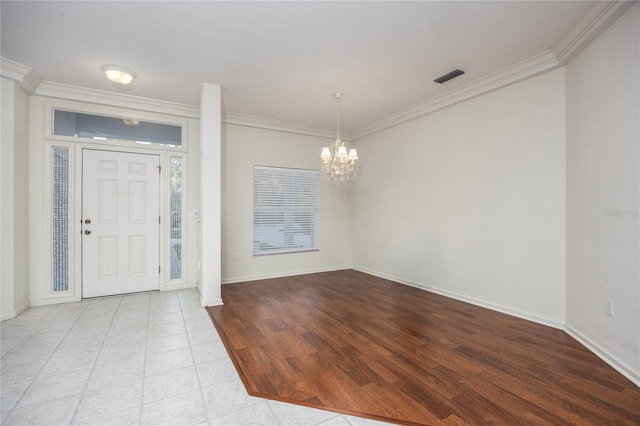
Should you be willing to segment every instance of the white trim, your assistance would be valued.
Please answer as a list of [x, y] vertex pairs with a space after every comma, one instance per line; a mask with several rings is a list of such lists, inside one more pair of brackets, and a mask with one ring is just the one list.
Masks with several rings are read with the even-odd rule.
[[[42, 235], [47, 255], [44, 259], [46, 274], [46, 289], [43, 293], [43, 298], [47, 300], [54, 300], [59, 303], [67, 301], [79, 301], [81, 293], [77, 286], [78, 261], [79, 257], [78, 252], [79, 247], [76, 233], [77, 221], [77, 210], [74, 205], [77, 201], [77, 188], [78, 179], [76, 166], [77, 162], [76, 147], [71, 143], [45, 139], [43, 144], [44, 150], [44, 202], [45, 210], [43, 214], [44, 222], [44, 231]], [[68, 259], [68, 290], [58, 291], [53, 291], [53, 169], [53, 148], [66, 148], [68, 152], [68, 200], [67, 209], [68, 219], [67, 223], [68, 229], [67, 253]]]
[[562, 330], [564, 329], [564, 324], [560, 322], [547, 318], [535, 315], [488, 302], [484, 300], [466, 296], [453, 292], [439, 288], [407, 280], [364, 268], [352, 267], [352, 269], [392, 281], [431, 292], [454, 299], [492, 310], [551, 327]]
[[558, 61], [552, 53], [548, 51], [524, 61], [510, 66], [454, 90], [450, 91], [409, 108], [381, 119], [370, 125], [351, 133], [352, 137], [356, 140], [366, 136], [434, 112], [511, 84], [550, 70], [558, 66]]
[[4, 314], [0, 317], [0, 321], [3, 321], [15, 318], [25, 311], [31, 307], [31, 304], [28, 302], [23, 305], [19, 307], [11, 312], [6, 314]]
[[[69, 255], [70, 269], [69, 274], [70, 284], [69, 291], [52, 293], [51, 288], [51, 274], [46, 272], [32, 283], [34, 287], [30, 293], [31, 306], [77, 301], [82, 299], [81, 272], [82, 241], [78, 226], [82, 210], [82, 150], [86, 149], [135, 153], [159, 156], [161, 164], [165, 170], [170, 155], [183, 157], [185, 167], [188, 160], [189, 131], [190, 119], [178, 114], [149, 111], [63, 99], [36, 96], [32, 98], [32, 116], [30, 144], [30, 159], [34, 155], [43, 160], [42, 174], [32, 180], [33, 185], [37, 185], [37, 192], [42, 192], [43, 216], [35, 219], [42, 230], [36, 237], [42, 254], [44, 270], [49, 271], [51, 267], [51, 229], [50, 222], [51, 196], [50, 191], [51, 169], [51, 146], [64, 146], [70, 149], [69, 194], [70, 206]], [[109, 141], [101, 142], [90, 139], [65, 137], [52, 134], [52, 116], [54, 108], [74, 110], [80, 112], [117, 116], [133, 114], [137, 118], [143, 120], [180, 125], [182, 129], [182, 144], [179, 148], [163, 145], [142, 145]], [[167, 283], [166, 245], [161, 242], [168, 237], [162, 224], [160, 230], [160, 247], [159, 260], [162, 267], [159, 278], [160, 290], [176, 290], [195, 287], [187, 279], [189, 257], [183, 258], [183, 280]], [[168, 223], [165, 208], [168, 195], [167, 176], [164, 172], [160, 178], [160, 193], [161, 199], [160, 212], [162, 223]], [[188, 169], [184, 168], [183, 184], [185, 191], [188, 187]], [[184, 213], [189, 202], [188, 192], [184, 192]], [[188, 229], [184, 229], [184, 241], [188, 241]], [[33, 114], [40, 116], [42, 120], [33, 120]], [[30, 194], [35, 195], [34, 189], [30, 186]], [[34, 258], [30, 250], [30, 259]], [[189, 226], [188, 220], [183, 225]]]
[[[166, 185], [166, 195], [164, 198], [165, 204], [162, 215], [165, 220], [164, 224], [165, 230], [165, 238], [161, 243], [165, 250], [163, 265], [165, 265], [165, 279], [162, 280], [160, 289], [161, 291], [179, 289], [193, 287], [193, 285], [188, 285], [188, 266], [187, 262], [188, 234], [187, 196], [188, 192], [188, 155], [185, 153], [172, 153], [168, 152], [164, 160], [163, 168], [168, 174], [161, 179]], [[170, 244], [172, 231], [171, 226], [172, 221], [171, 214], [171, 198], [170, 175], [170, 169], [171, 157], [181, 158], [182, 164], [182, 171], [181, 218], [181, 245], [185, 250], [182, 255], [180, 268], [181, 272], [181, 277], [177, 279], [171, 279], [171, 246]]]
[[43, 298], [45, 299], [32, 300], [30, 303], [31, 307], [41, 306], [56, 305], [65, 303], [78, 302], [79, 302], [83, 299], [79, 298], [75, 299], [76, 298], [56, 299], [49, 299]]
[[303, 275], [325, 272], [354, 269], [356, 269], [351, 266], [344, 265], [346, 266], [340, 266], [321, 268], [299, 270], [289, 271], [285, 273], [276, 273], [264, 274], [249, 276], [238, 277], [227, 279], [222, 279], [221, 284], [231, 284], [235, 283], [252, 281], [285, 277]]
[[[170, 102], [99, 90], [85, 88], [47, 81], [42, 81], [31, 93], [47, 97], [71, 101], [78, 101], [87, 104], [97, 104], [101, 106], [111, 106], [133, 110], [140, 110], [146, 113], [153, 112], [181, 117], [200, 119], [200, 107]], [[222, 122], [228, 124], [313, 136], [334, 139], [335, 135], [335, 130], [244, 114], [231, 112], [223, 112]], [[350, 141], [351, 137], [347, 132], [342, 135], [344, 141]], [[16, 67], [23, 67], [17, 63]]]
[[204, 307], [215, 306], [222, 306], [223, 304], [223, 302], [221, 298], [217, 299], [203, 300], [201, 300], [201, 305], [204, 309]]
[[[634, 1], [596, 1], [578, 23], [550, 50], [498, 71], [488, 76], [404, 110], [381, 119], [372, 124], [343, 135], [344, 141], [351, 141], [433, 112], [564, 65], [614, 22], [620, 16], [636, 2]], [[2, 75], [19, 82], [29, 93], [63, 99], [102, 104], [182, 116], [190, 118], [200, 118], [200, 106], [193, 106], [68, 85], [42, 80], [29, 68], [2, 57]], [[327, 138], [335, 138], [334, 130], [233, 112], [223, 112], [222, 123]]]
[[583, 17], [562, 40], [558, 42], [552, 50], [544, 52], [519, 63], [507, 67], [483, 78], [474, 81], [466, 85], [379, 120], [375, 123], [352, 132], [351, 136], [356, 140], [371, 134], [436, 111], [511, 84], [557, 68], [566, 64], [595, 38], [604, 31], [635, 2], [622, 0], [610, 2], [606, 1], [596, 2]]
[[[329, 129], [307, 125], [261, 117], [227, 111], [223, 113], [222, 119], [223, 123], [248, 127], [252, 127], [269, 130], [326, 138], [335, 139], [336, 135], [336, 130]], [[349, 134], [342, 133], [341, 135], [343, 140], [350, 142], [351, 138]]]
[[[178, 115], [151, 112], [107, 105], [80, 102], [67, 100], [46, 98], [44, 102], [45, 107], [44, 132], [45, 139], [59, 140], [71, 143], [86, 143], [96, 147], [101, 146], [112, 147], [119, 146], [121, 150], [139, 149], [158, 152], [187, 152], [188, 128], [188, 120]], [[157, 143], [148, 145], [138, 144], [132, 141], [107, 140], [103, 141], [90, 138], [65, 136], [54, 134], [54, 116], [55, 110], [71, 111], [85, 114], [89, 114], [120, 118], [132, 118], [155, 123], [177, 126], [181, 127], [181, 146], [175, 146]]]
[[37, 88], [42, 82], [41, 78], [30, 68], [0, 56], [0, 74], [5, 77], [15, 81], [26, 91], [30, 94], [35, 94]]
[[556, 44], [552, 51], [561, 66], [565, 65], [585, 47], [606, 29], [635, 3], [635, 1], [621, 1], [598, 1], [590, 8], [582, 19], [571, 29], [567, 35]]
[[[223, 280], [221, 284], [228, 284], [299, 275], [340, 270], [351, 269], [409, 286], [427, 291], [496, 311], [565, 331], [569, 335], [621, 374], [640, 387], [640, 371], [636, 370], [605, 349], [600, 346], [568, 324], [564, 324], [545, 318], [489, 303], [479, 299], [468, 297], [441, 289], [402, 279], [364, 268], [345, 266], [338, 268], [323, 268], [314, 270], [298, 271], [283, 274], [271, 274]], [[203, 306], [214, 306], [212, 305], [203, 303]]]
[[53, 98], [78, 101], [89, 104], [95, 104], [113, 106], [130, 110], [138, 110], [146, 112], [152, 112], [182, 117], [193, 118], [199, 118], [199, 107], [188, 105], [140, 97], [124, 94], [85, 88], [69, 85], [47, 81], [42, 81], [36, 91], [37, 95]]
[[564, 331], [566, 332], [609, 365], [634, 383], [638, 386], [640, 386], [640, 372], [631, 367], [611, 353], [597, 344], [587, 337], [575, 329], [570, 324], [565, 324]]
[[170, 284], [166, 285], [159, 290], [160, 292], [173, 291], [195, 288], [197, 288], [196, 287], [195, 283], [190, 283], [186, 281], [184, 282], [178, 282], [177, 280], [173, 280], [174, 284]]

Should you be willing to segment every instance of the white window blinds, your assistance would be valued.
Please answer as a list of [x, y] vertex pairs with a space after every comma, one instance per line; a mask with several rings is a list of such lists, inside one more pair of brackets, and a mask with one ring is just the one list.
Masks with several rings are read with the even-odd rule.
[[254, 255], [260, 255], [318, 250], [318, 190], [319, 172], [315, 170], [292, 169], [260, 166], [254, 166]]

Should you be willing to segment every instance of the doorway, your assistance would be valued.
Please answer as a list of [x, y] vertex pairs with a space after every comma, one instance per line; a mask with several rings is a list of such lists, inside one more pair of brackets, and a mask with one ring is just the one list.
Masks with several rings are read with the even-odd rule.
[[160, 286], [160, 155], [84, 149], [82, 159], [82, 298], [158, 290]]

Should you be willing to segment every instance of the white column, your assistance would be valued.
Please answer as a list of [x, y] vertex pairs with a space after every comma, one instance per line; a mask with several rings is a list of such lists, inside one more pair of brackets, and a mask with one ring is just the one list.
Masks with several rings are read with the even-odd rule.
[[201, 301], [203, 306], [222, 305], [221, 294], [221, 104], [221, 87], [213, 84], [203, 83], [201, 94], [201, 110], [200, 159], [201, 239], [202, 244], [201, 251], [201, 281], [202, 297]]
[[28, 208], [28, 134], [29, 96], [15, 81], [1, 77], [1, 127], [0, 162], [0, 220], [1, 227], [0, 252], [0, 320], [10, 319], [18, 315], [29, 307], [29, 270], [28, 249], [26, 242], [29, 232], [27, 220]]
[[13, 93], [14, 83], [3, 78], [1, 91], [2, 99], [2, 117], [0, 155], [0, 197], [3, 201], [0, 205], [0, 220], [2, 237], [0, 241], [0, 276], [1, 290], [0, 321], [15, 317], [14, 306], [13, 245], [14, 236], [13, 221], [13, 153], [14, 148], [13, 125]]

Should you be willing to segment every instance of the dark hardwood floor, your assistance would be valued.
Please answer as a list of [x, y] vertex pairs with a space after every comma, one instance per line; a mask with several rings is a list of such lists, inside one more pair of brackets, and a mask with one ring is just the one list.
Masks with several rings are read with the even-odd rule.
[[562, 331], [355, 271], [348, 270], [225, 285], [221, 287], [224, 306], [208, 307], [208, 311], [248, 391], [251, 395], [401, 424], [439, 425], [488, 424], [513, 425], [632, 425], [640, 425], [640, 389]]

